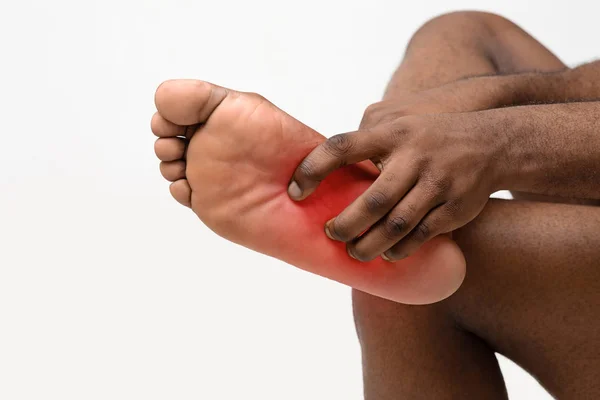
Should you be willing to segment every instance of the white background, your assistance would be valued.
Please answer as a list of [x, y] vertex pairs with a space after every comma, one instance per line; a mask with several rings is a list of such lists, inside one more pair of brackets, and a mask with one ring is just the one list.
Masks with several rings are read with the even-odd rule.
[[[521, 24], [571, 65], [592, 59], [598, 50], [598, 2], [499, 1], [217, 1], [196, 0], [182, 1], [0, 1], [0, 399], [362, 399], [359, 347], [354, 332], [348, 289], [236, 246], [214, 235], [187, 210], [173, 202], [158, 171], [149, 127], [155, 87], [164, 79], [180, 77], [199, 78], [243, 90], [260, 92], [285, 110], [326, 135], [355, 129], [366, 106], [379, 98], [412, 33], [426, 20], [445, 11], [473, 8], [499, 12]], [[534, 380], [507, 361], [501, 360], [509, 390], [514, 399], [548, 398]]]

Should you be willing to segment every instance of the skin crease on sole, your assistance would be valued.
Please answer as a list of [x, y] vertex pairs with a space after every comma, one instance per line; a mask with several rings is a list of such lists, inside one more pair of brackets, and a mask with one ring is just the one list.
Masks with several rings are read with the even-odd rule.
[[170, 188], [172, 196], [180, 203], [191, 208], [207, 226], [222, 237], [246, 247], [279, 259], [300, 268], [383, 298], [407, 304], [428, 304], [447, 298], [459, 288], [465, 276], [465, 260], [458, 246], [449, 237], [441, 236], [430, 241], [411, 257], [391, 264], [379, 258], [366, 263], [356, 261], [349, 256], [343, 243], [331, 241], [324, 233], [324, 223], [339, 213], [372, 183], [379, 172], [373, 164], [365, 163], [341, 168], [325, 180], [314, 194], [302, 202], [295, 202], [288, 197], [287, 188], [294, 169], [307, 154], [325, 138], [256, 94], [236, 92], [201, 81], [191, 80], [166, 81], [157, 89], [155, 100], [158, 111], [152, 119], [152, 130], [158, 138], [154, 150], [161, 161], [161, 172], [167, 180], [174, 181]]

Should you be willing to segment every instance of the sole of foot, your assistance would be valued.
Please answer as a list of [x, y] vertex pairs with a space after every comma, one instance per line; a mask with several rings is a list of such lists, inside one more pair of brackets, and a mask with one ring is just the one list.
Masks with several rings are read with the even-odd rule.
[[223, 238], [278, 259], [305, 270], [380, 297], [407, 304], [429, 304], [446, 298], [458, 289], [465, 276], [465, 260], [458, 246], [446, 236], [437, 237], [426, 244], [412, 256], [394, 263], [378, 259], [365, 263], [353, 259], [347, 254], [345, 244], [328, 239], [324, 232], [324, 223], [334, 217], [361, 194], [376, 178], [378, 170], [368, 162], [342, 168], [327, 178], [309, 198], [301, 202], [292, 201], [287, 194], [287, 186], [296, 167], [309, 152], [326, 138], [287, 114], [259, 95], [234, 91], [202, 81], [192, 80], [171, 80], [160, 85], [155, 96], [157, 112], [152, 119], [152, 130], [159, 138], [154, 146], [162, 175], [172, 183], [170, 189], [172, 196], [180, 203], [192, 209], [202, 222]]

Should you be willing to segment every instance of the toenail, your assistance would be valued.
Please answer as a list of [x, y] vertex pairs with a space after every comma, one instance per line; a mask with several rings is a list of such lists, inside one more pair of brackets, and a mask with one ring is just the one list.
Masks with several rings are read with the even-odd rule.
[[358, 260], [358, 258], [353, 254], [353, 250], [349, 247], [347, 247], [347, 252], [350, 257], [356, 260]]
[[291, 181], [291, 182], [288, 188], [288, 192], [289, 196], [293, 199], [300, 199], [302, 196], [302, 191], [296, 181]]

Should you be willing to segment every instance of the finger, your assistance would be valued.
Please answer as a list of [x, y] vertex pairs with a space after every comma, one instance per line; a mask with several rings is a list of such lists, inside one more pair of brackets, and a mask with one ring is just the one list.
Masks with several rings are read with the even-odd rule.
[[407, 257], [413, 254], [425, 243], [431, 239], [441, 234], [449, 232], [458, 227], [455, 223], [451, 212], [447, 206], [444, 204], [435, 208], [421, 220], [409, 234], [402, 240], [386, 251], [382, 257], [388, 261], [396, 261]]
[[325, 231], [331, 239], [347, 242], [354, 239], [367, 230], [389, 212], [406, 194], [414, 185], [417, 179], [417, 171], [400, 165], [401, 159], [389, 164], [370, 187], [335, 218], [326, 223]]
[[339, 168], [348, 164], [353, 164], [374, 157], [382, 150], [383, 146], [380, 140], [374, 135], [364, 131], [354, 132], [336, 135], [330, 138], [314, 149], [300, 164], [297, 168], [288, 189], [288, 193], [293, 200], [302, 200], [312, 193], [321, 181], [327, 177], [330, 173]]
[[401, 240], [412, 231], [428, 212], [439, 203], [432, 194], [430, 190], [426, 189], [424, 185], [418, 184], [384, 217], [367, 232], [354, 242], [348, 244], [347, 248], [349, 255], [361, 261], [369, 261], [379, 256]]

